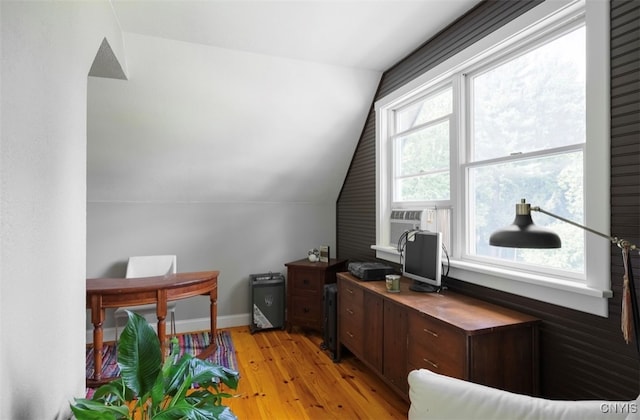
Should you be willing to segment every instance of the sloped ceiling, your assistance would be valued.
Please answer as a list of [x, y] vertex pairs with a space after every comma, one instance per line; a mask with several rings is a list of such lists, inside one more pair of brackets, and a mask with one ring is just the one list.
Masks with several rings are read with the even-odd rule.
[[98, 202], [197, 202], [332, 201], [337, 197], [377, 87], [381, 73], [473, 6], [477, 0], [377, 1], [111, 1], [123, 30], [129, 81], [90, 78], [88, 112], [88, 200]]
[[224, 48], [382, 72], [401, 59], [475, 5], [480, 0], [346, 0], [226, 1], [146, 1], [112, 0], [124, 31]]

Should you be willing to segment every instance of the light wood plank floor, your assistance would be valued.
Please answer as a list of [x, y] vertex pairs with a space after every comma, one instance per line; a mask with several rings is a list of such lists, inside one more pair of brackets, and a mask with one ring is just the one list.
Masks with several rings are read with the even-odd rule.
[[224, 401], [241, 420], [270, 419], [406, 419], [409, 405], [382, 382], [379, 378], [352, 355], [346, 355], [340, 363], [334, 363], [327, 352], [320, 349], [322, 338], [318, 333], [294, 329], [291, 333], [281, 330], [267, 330], [251, 334], [248, 327], [229, 328], [236, 351], [240, 379], [236, 397]]

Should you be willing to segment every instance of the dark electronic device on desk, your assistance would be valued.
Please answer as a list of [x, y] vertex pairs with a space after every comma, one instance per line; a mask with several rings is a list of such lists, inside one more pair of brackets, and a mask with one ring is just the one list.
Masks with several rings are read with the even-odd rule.
[[348, 265], [348, 270], [351, 274], [364, 281], [384, 280], [387, 274], [394, 274], [394, 270], [391, 266], [377, 262], [350, 262]]
[[435, 292], [439, 291], [441, 287], [442, 263], [442, 236], [441, 232], [420, 231], [410, 231], [406, 233], [406, 241], [404, 242], [403, 275], [404, 276], [413, 280], [410, 290], [420, 292]]

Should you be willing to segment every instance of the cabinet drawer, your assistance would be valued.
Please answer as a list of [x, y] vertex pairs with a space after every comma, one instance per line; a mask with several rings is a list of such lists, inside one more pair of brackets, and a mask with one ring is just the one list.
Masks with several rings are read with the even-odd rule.
[[338, 291], [339, 305], [340, 341], [345, 345], [353, 352], [362, 357], [364, 346], [364, 293], [363, 289], [348, 281], [339, 281], [339, 287]]
[[323, 290], [324, 282], [324, 274], [325, 273], [311, 270], [290, 270], [289, 281], [291, 282], [290, 289], [293, 294], [300, 295], [306, 294], [317, 295], [319, 298]]
[[409, 370], [414, 369], [424, 368], [440, 374], [461, 379], [467, 379], [465, 374], [466, 368], [465, 359], [459, 360], [447, 357], [437, 356], [436, 357], [423, 349], [410, 343], [409, 347], [408, 362], [410, 366]]
[[340, 323], [340, 341], [358, 356], [362, 357], [364, 343], [363, 328], [363, 322], [362, 317], [342, 316]]
[[346, 302], [341, 302], [339, 310], [339, 314], [340, 320], [348, 321], [353, 323], [358, 324], [360, 329], [364, 326], [364, 309], [362, 305], [350, 304]]
[[291, 311], [291, 318], [302, 323], [303, 321], [308, 320], [314, 325], [318, 323], [322, 318], [322, 306], [318, 304], [316, 297], [298, 296], [293, 298], [292, 306], [289, 310]]
[[442, 374], [460, 378], [464, 378], [467, 358], [466, 345], [466, 337], [461, 331], [445, 323], [414, 312], [409, 317], [409, 353], [408, 362], [415, 367], [423, 367]]
[[363, 307], [364, 298], [364, 293], [363, 289], [352, 284], [348, 282], [341, 281], [338, 289], [340, 304], [341, 308], [347, 308], [356, 309], [359, 311], [361, 311]]

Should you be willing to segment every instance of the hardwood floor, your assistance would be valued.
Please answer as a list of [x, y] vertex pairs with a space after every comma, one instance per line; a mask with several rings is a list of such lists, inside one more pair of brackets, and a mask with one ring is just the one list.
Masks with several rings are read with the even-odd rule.
[[327, 352], [320, 349], [322, 338], [318, 333], [294, 330], [291, 334], [283, 330], [269, 330], [251, 334], [248, 327], [229, 328], [236, 351], [240, 379], [236, 398], [224, 401], [240, 419], [406, 419], [409, 404], [391, 390], [371, 371], [351, 355], [345, 355], [340, 363], [334, 363]]

